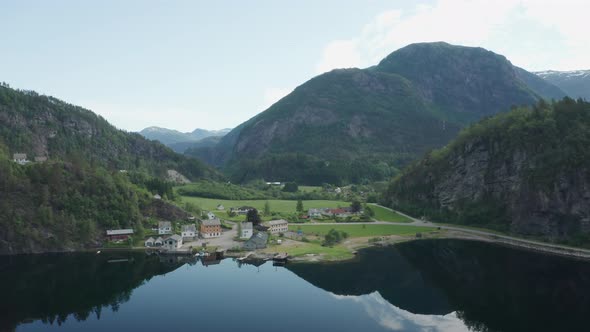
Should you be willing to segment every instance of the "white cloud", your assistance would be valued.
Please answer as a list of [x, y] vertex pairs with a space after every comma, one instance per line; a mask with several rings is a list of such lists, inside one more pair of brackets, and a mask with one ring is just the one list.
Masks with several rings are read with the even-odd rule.
[[332, 294], [336, 299], [358, 303], [365, 309], [366, 313], [380, 325], [385, 328], [392, 331], [403, 331], [440, 332], [446, 331], [461, 332], [468, 332], [469, 329], [462, 320], [458, 318], [455, 312], [444, 315], [431, 315], [415, 314], [397, 307], [386, 301], [377, 291], [370, 294], [358, 296], [342, 296]]
[[318, 64], [316, 69], [319, 74], [335, 68], [348, 68], [361, 66], [361, 56], [356, 40], [337, 40], [329, 43], [323, 50], [322, 60]]
[[265, 110], [284, 97], [293, 91], [293, 89], [289, 88], [284, 88], [273, 87], [269, 88], [266, 88], [264, 92], [263, 99], [263, 104], [261, 110]]
[[480, 46], [505, 55], [516, 64], [533, 70], [546, 69], [579, 69], [590, 68], [590, 39], [585, 29], [587, 12], [590, 8], [590, 3], [584, 0], [570, 0], [556, 1], [540, 0], [500, 1], [477, 0], [440, 0], [431, 5], [418, 4], [411, 10], [390, 10], [379, 14], [355, 36], [330, 42], [323, 49], [321, 59], [316, 68], [320, 72], [343, 67], [365, 67], [373, 65], [393, 51], [409, 44], [418, 42], [445, 41], [450, 43], [471, 46]]

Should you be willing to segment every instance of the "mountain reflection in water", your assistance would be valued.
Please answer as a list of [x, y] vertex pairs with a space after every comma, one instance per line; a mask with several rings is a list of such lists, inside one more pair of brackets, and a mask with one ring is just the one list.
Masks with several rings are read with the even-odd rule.
[[[287, 267], [299, 276], [316, 286], [340, 296], [377, 294], [396, 308], [419, 315], [456, 315], [471, 329], [477, 331], [574, 331], [585, 330], [586, 319], [590, 316], [590, 263], [558, 257], [545, 255], [473, 241], [443, 240], [424, 240], [405, 243], [386, 248], [373, 248], [361, 251], [359, 259], [336, 264], [292, 264]], [[378, 311], [373, 304], [371, 311]]]
[[384, 248], [372, 248], [361, 251], [355, 260], [336, 263], [290, 263], [284, 268], [260, 261], [246, 264], [231, 260], [198, 263], [193, 257], [147, 256], [143, 253], [64, 254], [29, 256], [0, 257], [0, 331], [72, 331], [139, 330], [144, 331], [183, 330], [232, 331], [245, 328], [258, 331], [458, 331], [586, 331], [586, 320], [590, 315], [590, 263], [543, 255], [478, 242], [451, 240], [422, 240]]

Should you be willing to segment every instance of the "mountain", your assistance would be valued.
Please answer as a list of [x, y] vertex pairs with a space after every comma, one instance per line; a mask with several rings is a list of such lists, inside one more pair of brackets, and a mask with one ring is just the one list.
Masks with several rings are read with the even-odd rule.
[[550, 71], [535, 72], [535, 74], [552, 84], [560, 88], [573, 98], [582, 98], [590, 101], [590, 70], [560, 71]]
[[552, 104], [542, 102], [531, 108], [519, 108], [478, 122], [465, 130], [445, 148], [431, 152], [423, 159], [406, 168], [391, 184], [385, 196], [385, 202], [392, 207], [420, 216], [424, 215], [437, 221], [487, 227], [518, 234], [530, 235], [577, 245], [590, 246], [590, 141], [590, 103], [567, 98]]
[[165, 177], [167, 169], [174, 169], [191, 179], [217, 177], [217, 173], [201, 162], [178, 154], [161, 144], [147, 140], [138, 134], [118, 130], [104, 119], [88, 110], [64, 102], [52, 97], [39, 95], [35, 92], [14, 90], [6, 86], [0, 86], [0, 138], [12, 153], [26, 153], [31, 161], [36, 156], [69, 161], [76, 159], [103, 166], [111, 170], [142, 170], [154, 176]]
[[423, 43], [410, 45], [392, 53], [375, 66], [367, 69], [344, 69], [334, 70], [311, 79], [263, 112], [234, 129], [213, 148], [190, 149], [188, 153], [214, 165], [224, 167], [235, 183], [255, 178], [263, 178], [269, 181], [295, 181], [308, 184], [358, 182], [384, 179], [396, 173], [398, 169], [433, 148], [440, 147], [455, 137], [461, 128], [476, 120], [508, 109], [513, 105], [529, 105], [542, 97], [549, 98], [563, 97], [565, 93], [534, 75], [512, 65], [505, 57], [480, 48], [456, 46], [445, 43]]
[[185, 133], [169, 129], [157, 127], [149, 127], [138, 132], [147, 139], [159, 141], [177, 152], [182, 153], [189, 147], [193, 147], [193, 143], [211, 137], [222, 137], [231, 131], [231, 129], [211, 130], [200, 129], [198, 128], [191, 132], [187, 132]]
[[[67, 250], [98, 245], [104, 239], [104, 229], [133, 228], [140, 237], [145, 227], [151, 227], [150, 218], [173, 220], [185, 219], [188, 213], [168, 203], [166, 199], [174, 198], [172, 185], [165, 180], [179, 173], [192, 180], [205, 179], [221, 179], [220, 174], [201, 162], [175, 153], [160, 143], [147, 140], [138, 134], [118, 130], [102, 118], [87, 110], [35, 92], [15, 90], [3, 84], [0, 89], [0, 184], [0, 254], [7, 254]], [[39, 161], [20, 164], [13, 160], [13, 154], [25, 154], [29, 161]], [[160, 194], [165, 200], [152, 199], [155, 193]]]

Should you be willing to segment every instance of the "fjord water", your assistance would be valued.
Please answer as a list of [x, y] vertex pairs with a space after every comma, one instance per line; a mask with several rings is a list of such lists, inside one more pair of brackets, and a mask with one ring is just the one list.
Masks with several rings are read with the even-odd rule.
[[479, 242], [451, 240], [423, 240], [384, 248], [374, 248], [361, 251], [357, 260], [337, 263], [298, 263], [276, 268], [270, 263], [251, 265], [228, 259], [206, 265], [183, 258], [148, 256], [143, 253], [61, 254], [29, 256], [0, 257], [0, 331], [235, 331], [515, 331], [586, 331], [590, 308], [590, 263], [517, 250]]

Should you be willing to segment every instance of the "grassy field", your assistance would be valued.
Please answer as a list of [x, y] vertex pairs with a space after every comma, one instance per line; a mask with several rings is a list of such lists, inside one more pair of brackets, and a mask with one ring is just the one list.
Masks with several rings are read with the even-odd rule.
[[324, 189], [320, 186], [299, 186], [299, 191], [304, 192], [322, 191]]
[[[203, 209], [211, 211], [223, 218], [228, 218], [226, 213], [231, 207], [250, 206], [262, 211], [267, 200], [225, 200], [183, 196], [182, 198], [184, 202], [191, 202]], [[297, 201], [293, 200], [268, 200], [272, 212], [292, 214], [296, 212], [296, 207]], [[323, 200], [302, 201], [305, 210], [312, 208], [323, 208], [321, 207], [333, 208], [349, 206], [350, 202]], [[225, 207], [225, 211], [218, 211], [215, 208], [220, 204]], [[242, 215], [240, 219], [244, 219]]]
[[320, 253], [323, 257], [323, 260], [338, 260], [349, 259], [354, 256], [350, 250], [342, 246], [326, 247], [320, 245], [322, 244], [311, 242], [306, 243], [301, 241], [296, 247], [286, 247], [278, 245], [269, 246], [266, 251], [269, 252], [280, 252], [282, 253], [287, 252], [291, 256], [301, 256], [309, 254], [314, 254], [319, 255]]
[[417, 233], [424, 233], [433, 231], [436, 229], [431, 227], [408, 226], [398, 225], [377, 224], [349, 225], [344, 224], [342, 225], [289, 225], [289, 229], [293, 231], [298, 231], [300, 228], [304, 234], [313, 234], [321, 236], [325, 235], [332, 229], [346, 232], [351, 237], [367, 237], [376, 236], [399, 235], [414, 235]]
[[379, 220], [377, 221], [399, 222], [410, 222], [412, 221], [408, 218], [398, 214], [390, 210], [380, 206], [370, 204], [369, 206], [375, 213], [374, 219]]

